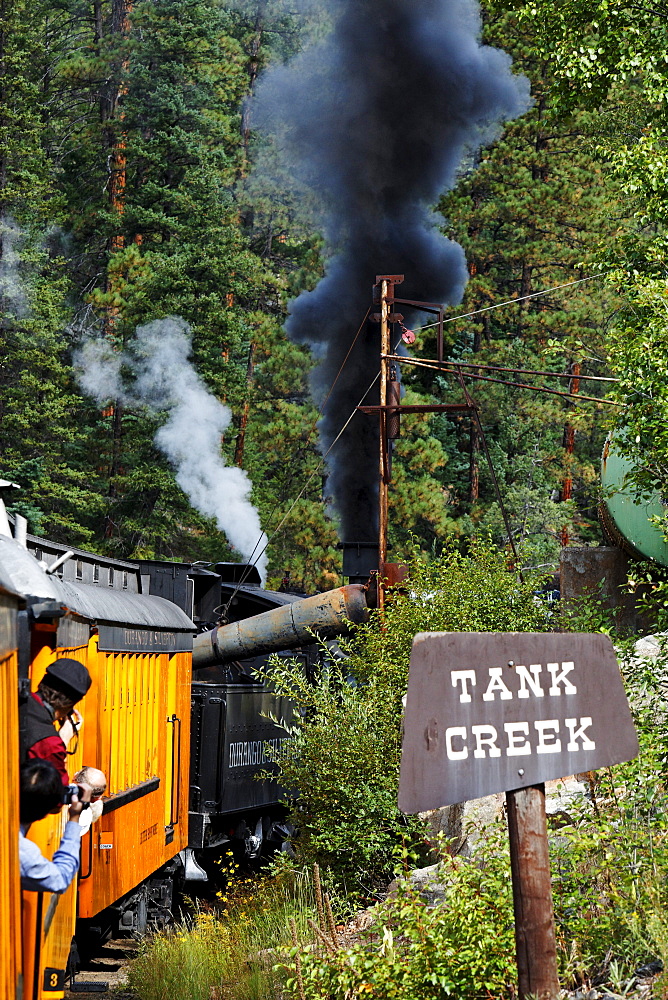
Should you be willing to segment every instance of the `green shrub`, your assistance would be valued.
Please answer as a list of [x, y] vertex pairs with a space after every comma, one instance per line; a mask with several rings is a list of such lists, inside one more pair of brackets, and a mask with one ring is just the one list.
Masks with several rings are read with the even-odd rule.
[[290, 949], [286, 954], [287, 978], [286, 995], [295, 1000], [342, 1000], [377, 997], [383, 1000], [437, 1000], [451, 996], [463, 1000], [507, 995], [516, 977], [514, 966], [514, 940], [510, 870], [507, 853], [498, 848], [482, 865], [468, 861], [457, 863], [451, 858], [446, 859], [440, 880], [445, 894], [444, 902], [429, 907], [406, 880], [400, 881], [395, 895], [374, 908], [373, 924], [349, 947], [315, 949], [311, 946]]
[[408, 591], [394, 593], [382, 618], [376, 613], [368, 624], [355, 628], [352, 639], [340, 643], [345, 659], [330, 662], [313, 685], [304, 676], [300, 663], [274, 659], [266, 670], [275, 688], [292, 699], [298, 708], [290, 756], [281, 760], [282, 785], [299, 793], [294, 815], [301, 832], [296, 843], [301, 864], [318, 862], [338, 891], [356, 901], [367, 900], [390, 881], [404, 843], [419, 857], [426, 850], [421, 823], [416, 818], [403, 816], [396, 807], [401, 753], [402, 697], [406, 690], [411, 647], [415, 634], [421, 631], [545, 631], [551, 624], [544, 605], [535, 598], [536, 576], [523, 582], [508, 567], [506, 555], [488, 543], [475, 540], [468, 556], [449, 548], [438, 558], [426, 560], [417, 551], [410, 565]]
[[668, 664], [665, 653], [649, 664], [634, 657], [631, 643], [627, 642], [619, 650], [640, 746], [639, 755], [633, 760], [599, 772], [592, 787], [592, 801], [571, 810], [571, 823], [558, 829], [551, 842], [555, 914], [563, 976], [566, 981], [591, 978], [596, 972], [605, 975], [606, 967], [614, 961], [619, 976], [631, 979], [635, 966], [659, 957], [668, 967], [668, 849], [667, 728], [668, 708], [662, 686]]

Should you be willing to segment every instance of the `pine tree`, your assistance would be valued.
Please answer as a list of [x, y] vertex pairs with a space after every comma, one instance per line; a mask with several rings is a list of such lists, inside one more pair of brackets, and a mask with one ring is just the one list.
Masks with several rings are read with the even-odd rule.
[[[452, 235], [465, 246], [471, 278], [459, 313], [465, 314], [520, 297], [525, 301], [448, 324], [453, 360], [560, 373], [606, 374], [604, 328], [615, 299], [598, 280], [529, 299], [524, 297], [596, 274], [594, 255], [601, 242], [612, 237], [618, 225], [611, 207], [618, 195], [613, 179], [582, 141], [592, 124], [586, 114], [556, 114], [548, 105], [550, 62], [535, 52], [528, 27], [522, 32], [503, 4], [486, 3], [486, 40], [512, 53], [516, 70], [526, 72], [532, 80], [533, 107], [523, 118], [507, 126], [502, 138], [487, 150], [440, 205]], [[603, 407], [590, 403], [577, 408], [562, 398], [472, 379], [467, 385], [480, 406], [483, 425], [516, 540], [532, 542], [533, 556], [543, 562], [554, 560], [563, 539], [596, 537], [594, 486], [604, 431]], [[490, 527], [499, 538], [506, 536], [492, 482], [476, 428], [464, 421], [447, 433], [448, 453], [459, 454], [459, 474], [448, 483], [471, 527]], [[472, 369], [485, 377], [541, 386], [568, 392], [573, 384], [568, 380]], [[446, 398], [462, 398], [457, 379], [452, 376], [439, 380]], [[603, 395], [596, 383], [580, 382], [581, 395]], [[556, 501], [574, 499], [560, 508]]]

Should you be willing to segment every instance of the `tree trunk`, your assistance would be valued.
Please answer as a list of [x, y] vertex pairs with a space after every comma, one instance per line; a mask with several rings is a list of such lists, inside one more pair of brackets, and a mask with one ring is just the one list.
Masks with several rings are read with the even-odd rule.
[[259, 57], [264, 31], [264, 18], [267, 0], [259, 0], [254, 26], [254, 32], [249, 51], [249, 61], [248, 68], [249, 80], [246, 100], [243, 106], [241, 126], [243, 155], [242, 176], [245, 176], [248, 170], [249, 149], [251, 132], [251, 105], [259, 70]]
[[254, 368], [254, 352], [255, 348], [252, 342], [249, 349], [247, 372], [247, 390], [240, 421], [239, 431], [237, 437], [234, 457], [234, 461], [237, 466], [243, 467], [243, 462], [246, 430], [250, 409], [253, 382]]

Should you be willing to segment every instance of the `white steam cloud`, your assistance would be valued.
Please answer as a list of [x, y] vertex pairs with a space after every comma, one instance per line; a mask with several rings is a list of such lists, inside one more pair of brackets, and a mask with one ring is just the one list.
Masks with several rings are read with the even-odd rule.
[[[189, 325], [178, 316], [152, 322], [138, 328], [130, 350], [118, 353], [107, 340], [91, 340], [84, 345], [77, 358], [80, 383], [85, 392], [101, 402], [116, 398], [129, 406], [144, 405], [155, 413], [164, 413], [168, 417], [155, 436], [155, 442], [174, 467], [177, 481], [196, 509], [214, 519], [233, 547], [249, 562], [255, 563], [264, 582], [266, 575], [266, 536], [262, 530], [258, 512], [250, 501], [252, 483], [244, 471], [235, 466], [226, 466], [220, 450], [221, 437], [231, 422], [232, 414], [206, 387], [190, 363], [191, 339]], [[126, 371], [131, 378], [122, 377]]]
[[0, 220], [0, 301], [2, 305], [2, 310], [8, 312], [18, 319], [24, 318], [29, 313], [28, 299], [26, 291], [20, 275], [21, 258], [18, 248], [24, 239], [24, 234], [11, 216], [3, 216]]

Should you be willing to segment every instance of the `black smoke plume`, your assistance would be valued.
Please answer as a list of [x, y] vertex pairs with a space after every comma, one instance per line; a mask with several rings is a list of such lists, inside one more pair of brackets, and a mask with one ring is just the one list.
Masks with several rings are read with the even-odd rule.
[[[376, 274], [405, 274], [406, 282], [396, 290], [400, 297], [444, 303], [460, 302], [467, 276], [462, 247], [438, 233], [430, 209], [444, 189], [453, 186], [462, 157], [497, 135], [500, 122], [519, 115], [529, 104], [527, 79], [511, 75], [511, 59], [503, 52], [480, 44], [480, 12], [474, 0], [329, 0], [332, 32], [286, 65], [267, 71], [258, 89], [253, 111], [256, 127], [272, 136], [286, 167], [307, 186], [321, 207], [321, 222], [327, 242], [326, 274], [314, 291], [300, 295], [292, 304], [286, 330], [293, 341], [310, 344], [318, 363], [311, 382], [314, 399], [319, 405], [335, 378], [371, 300], [371, 290]], [[329, 456], [329, 484], [341, 522], [342, 538], [351, 541], [375, 541], [377, 529], [378, 427], [376, 418], [357, 414]], [[377, 373], [379, 365], [378, 326], [364, 329], [328, 402], [320, 424], [321, 448], [326, 452]], [[368, 399], [377, 403], [376, 386]]]

